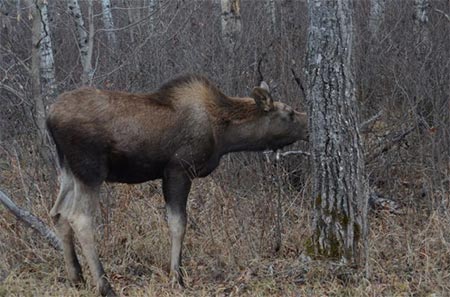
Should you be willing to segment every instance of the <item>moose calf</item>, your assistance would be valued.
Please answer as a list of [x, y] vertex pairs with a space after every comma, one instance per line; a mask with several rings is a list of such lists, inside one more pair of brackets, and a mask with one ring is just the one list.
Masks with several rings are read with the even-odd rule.
[[173, 280], [182, 284], [181, 265], [182, 244], [185, 233], [187, 217], [186, 210], [187, 200], [193, 178], [207, 176], [217, 167], [222, 156], [230, 152], [278, 149], [297, 141], [307, 139], [307, 116], [282, 103], [273, 101], [266, 83], [254, 88], [250, 96], [241, 98], [226, 96], [208, 80], [200, 76], [190, 75], [172, 80], [161, 87], [157, 92], [149, 94], [136, 94], [87, 88], [81, 88], [61, 94], [56, 102], [51, 106], [47, 120], [47, 126], [56, 146], [60, 168], [60, 191], [51, 213], [57, 232], [63, 243], [64, 258], [69, 279], [75, 283], [83, 281], [81, 268], [74, 247], [74, 233], [78, 239], [98, 289], [102, 295], [115, 296], [114, 292], [107, 280], [95, 246], [93, 216], [98, 204], [99, 188], [103, 182], [140, 183], [161, 178], [166, 206], [171, 241], [170, 272]]

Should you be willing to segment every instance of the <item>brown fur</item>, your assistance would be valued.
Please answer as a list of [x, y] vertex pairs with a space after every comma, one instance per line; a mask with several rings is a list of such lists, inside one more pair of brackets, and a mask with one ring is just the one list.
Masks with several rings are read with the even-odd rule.
[[178, 78], [162, 86], [157, 92], [150, 94], [139, 94], [83, 88], [62, 94], [51, 108], [47, 121], [47, 126], [56, 145], [62, 172], [60, 193], [51, 212], [58, 233], [63, 240], [64, 254], [69, 278], [75, 282], [81, 279], [81, 268], [76, 257], [73, 242], [73, 230], [79, 239], [93, 276], [101, 293], [105, 295], [114, 295], [104, 276], [104, 271], [95, 249], [92, 214], [96, 204], [99, 187], [102, 182], [138, 183], [161, 178], [163, 182], [163, 192], [166, 203], [171, 240], [171, 273], [178, 282], [182, 283], [180, 268], [181, 262], [181, 249], [186, 223], [186, 203], [192, 179], [210, 174], [218, 165], [221, 157], [228, 152], [271, 149], [277, 149], [301, 139], [307, 140], [306, 115], [297, 112], [285, 104], [273, 101], [266, 85], [255, 88], [250, 97], [239, 98], [226, 96], [208, 80], [199, 76], [191, 75]]

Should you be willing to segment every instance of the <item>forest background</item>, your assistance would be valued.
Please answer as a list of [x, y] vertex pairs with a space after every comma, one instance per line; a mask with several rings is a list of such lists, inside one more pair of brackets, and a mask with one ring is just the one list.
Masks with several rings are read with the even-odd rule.
[[[225, 157], [219, 169], [209, 177], [195, 182], [188, 206], [190, 215], [185, 245], [186, 295], [272, 295], [387, 296], [398, 295], [445, 296], [450, 290], [450, 235], [448, 228], [450, 219], [450, 0], [408, 1], [361, 0], [353, 4], [353, 53], [358, 106], [364, 144], [366, 169], [371, 192], [390, 201], [369, 212], [368, 271], [355, 271], [346, 266], [313, 258], [307, 249], [312, 233], [311, 165], [308, 154], [287, 155], [278, 160], [270, 154], [236, 154]], [[220, 1], [121, 0], [105, 5], [102, 1], [54, 1], [37, 1], [48, 9], [38, 16], [31, 1], [10, 0], [0, 2], [0, 187], [19, 205], [35, 214], [51, 227], [49, 211], [56, 196], [58, 184], [50, 147], [42, 136], [42, 117], [58, 93], [87, 84], [106, 89], [148, 92], [156, 89], [161, 83], [183, 73], [197, 73], [207, 76], [227, 94], [245, 96], [263, 77], [272, 88], [274, 97], [301, 110], [307, 110], [305, 64], [307, 44], [308, 12], [306, 1], [282, 0], [238, 1], [239, 24], [227, 36]], [[167, 280], [168, 235], [160, 182], [152, 182], [136, 186], [108, 184], [102, 190], [99, 249], [117, 291], [130, 296], [169, 296], [182, 293], [169, 288]], [[0, 205], [0, 296], [91, 296], [92, 288], [73, 289], [65, 278], [62, 256]], [[308, 152], [308, 145], [300, 142], [287, 150]], [[78, 31], [81, 15], [85, 36]]]

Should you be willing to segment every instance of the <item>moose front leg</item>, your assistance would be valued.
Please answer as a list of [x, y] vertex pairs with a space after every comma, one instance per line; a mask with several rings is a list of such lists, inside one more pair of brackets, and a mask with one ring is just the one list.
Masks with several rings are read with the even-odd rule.
[[163, 181], [163, 192], [166, 204], [166, 208], [171, 241], [170, 270], [170, 275], [172, 284], [178, 284], [184, 286], [182, 274], [180, 269], [181, 265], [182, 251], [182, 245], [185, 233], [187, 218], [186, 207], [188, 195], [191, 187], [191, 180], [187, 173], [182, 168], [170, 168], [165, 170]]

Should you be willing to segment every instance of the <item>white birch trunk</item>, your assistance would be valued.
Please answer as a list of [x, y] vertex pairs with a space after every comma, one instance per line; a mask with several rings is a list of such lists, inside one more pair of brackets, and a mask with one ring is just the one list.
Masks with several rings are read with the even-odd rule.
[[88, 0], [89, 18], [89, 34], [87, 30], [86, 30], [83, 17], [78, 0], [68, 0], [68, 9], [69, 15], [73, 18], [75, 26], [78, 46], [80, 53], [80, 58], [83, 70], [81, 77], [81, 80], [84, 85], [89, 83], [92, 78], [92, 57], [93, 35], [93, 26], [91, 30], [92, 18], [91, 20], [92, 8], [92, 0]]
[[379, 39], [379, 33], [381, 25], [384, 19], [386, 0], [370, 0], [370, 5], [369, 26], [369, 30], [373, 38]]
[[29, 0], [28, 3], [31, 8], [32, 18], [32, 37], [31, 70], [32, 94], [34, 101], [34, 117], [36, 125], [38, 129], [40, 141], [43, 144], [46, 138], [46, 127], [45, 123], [46, 115], [46, 104], [52, 98], [56, 96], [56, 85], [54, 63], [48, 16], [48, 10], [47, 3], [42, 0]]
[[45, 131], [46, 131], [45, 122], [46, 115], [45, 110], [45, 106], [42, 95], [41, 90], [40, 67], [40, 48], [39, 43], [41, 39], [41, 22], [39, 13], [35, 3], [30, 0], [29, 3], [31, 8], [32, 18], [32, 33], [31, 56], [31, 74], [32, 96], [34, 100], [34, 117], [35, 123], [38, 129], [40, 140], [44, 139]]
[[240, 13], [240, 0], [221, 0], [221, 9], [222, 11], [221, 16], [222, 38], [224, 42], [225, 47], [228, 53], [233, 53], [241, 37], [242, 25]]
[[414, 30], [416, 35], [416, 52], [419, 59], [422, 59], [425, 54], [429, 51], [431, 45], [430, 36], [430, 29], [428, 25], [429, 19], [429, 15], [430, 5], [429, 0], [414, 0], [415, 6], [415, 16], [414, 14], [415, 22], [415, 26]]
[[277, 28], [276, 11], [276, 1], [274, 0], [265, 0], [265, 4], [266, 10], [268, 14], [271, 26], [271, 30], [275, 35], [278, 30]]
[[148, 6], [149, 22], [148, 20], [150, 34], [154, 34], [156, 27], [156, 14], [159, 8], [159, 1], [157, 0], [148, 0]]
[[366, 257], [364, 245], [366, 241], [368, 192], [365, 176], [363, 153], [358, 125], [355, 89], [352, 66], [352, 8], [349, 1], [343, 0], [324, 1], [320, 0], [308, 0], [309, 19], [308, 42], [308, 62], [307, 66], [309, 81], [307, 96], [310, 109], [310, 141], [312, 152], [314, 185], [313, 190], [315, 209], [313, 225], [314, 229], [312, 247], [317, 255], [342, 260], [356, 264], [361, 263]]
[[42, 93], [44, 97], [44, 104], [48, 102], [50, 98], [54, 98], [56, 95], [56, 85], [55, 72], [54, 61], [50, 31], [48, 12], [48, 6], [47, 1], [41, 0], [37, 0], [35, 3], [39, 19], [41, 23], [40, 30], [40, 36], [41, 36], [39, 44], [40, 54], [40, 67], [41, 87]]
[[116, 39], [116, 35], [114, 31], [113, 32], [114, 27], [115, 29], [111, 10], [111, 5], [110, 0], [101, 0], [102, 8], [102, 18], [106, 31], [108, 42], [110, 47], [115, 48], [117, 43]]

